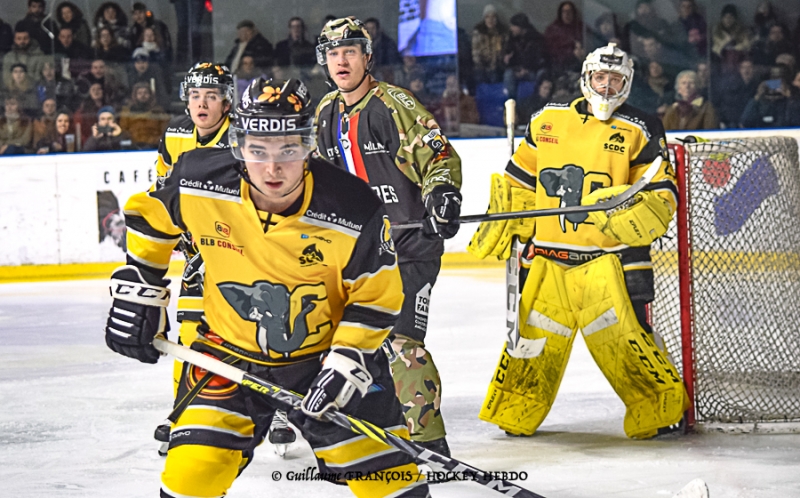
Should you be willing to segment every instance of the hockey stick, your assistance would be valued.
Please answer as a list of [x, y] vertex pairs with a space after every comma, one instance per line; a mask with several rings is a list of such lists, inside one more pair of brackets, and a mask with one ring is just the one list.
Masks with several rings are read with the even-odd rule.
[[[373, 424], [330, 408], [324, 415], [325, 420], [399, 450], [416, 459], [448, 472], [459, 473], [478, 483], [504, 495], [519, 498], [545, 498], [541, 496], [504, 479], [496, 479], [492, 474], [459, 461], [433, 452], [409, 440], [404, 439]], [[300, 409], [303, 396], [245, 372], [238, 368], [206, 355], [157, 336], [152, 343], [158, 351], [170, 355], [220, 376], [267, 397], [281, 405], [287, 410]]]
[[[533, 218], [547, 216], [565, 216], [570, 214], [594, 212], [604, 210], [612, 210], [621, 206], [630, 200], [647, 185], [651, 182], [661, 167], [663, 161], [662, 157], [658, 156], [640, 179], [623, 192], [604, 201], [600, 201], [593, 205], [564, 207], [522, 211], [473, 215], [463, 216], [458, 219], [458, 224], [495, 221], [524, 218]], [[392, 229], [401, 229], [422, 228], [424, 219], [404, 222], [392, 223]]]

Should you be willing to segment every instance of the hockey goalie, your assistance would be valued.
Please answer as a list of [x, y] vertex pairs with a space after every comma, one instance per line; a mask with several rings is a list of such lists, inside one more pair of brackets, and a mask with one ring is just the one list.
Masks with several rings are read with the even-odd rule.
[[632, 87], [633, 65], [627, 54], [611, 43], [589, 54], [583, 64], [580, 85], [584, 96], [566, 104], [549, 104], [532, 115], [524, 138], [507, 165], [504, 176], [494, 175], [489, 213], [591, 205], [621, 193], [645, 175], [652, 180], [629, 201], [616, 209], [517, 220], [483, 223], [470, 243], [469, 252], [481, 258], [493, 256], [508, 260], [515, 237], [526, 243], [521, 258], [518, 334], [506, 343], [479, 416], [482, 420], [494, 423], [511, 435], [532, 435], [545, 419], [555, 399], [577, 331], [581, 331], [591, 355], [625, 405], [624, 431], [631, 438], [647, 439], [676, 429], [689, 403], [684, 385], [665, 347], [648, 322], [648, 304], [655, 298], [650, 244], [665, 233], [677, 206], [678, 193], [660, 120], [624, 103]]

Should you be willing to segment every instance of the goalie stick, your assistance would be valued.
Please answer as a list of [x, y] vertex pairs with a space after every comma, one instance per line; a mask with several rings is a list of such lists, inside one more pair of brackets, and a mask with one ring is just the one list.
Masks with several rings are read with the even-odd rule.
[[[503, 479], [495, 479], [491, 474], [466, 464], [458, 460], [435, 453], [409, 440], [404, 439], [370, 423], [335, 410], [331, 409], [324, 414], [326, 420], [340, 426], [402, 451], [417, 459], [448, 472], [462, 473], [473, 477], [474, 481], [504, 495], [519, 498], [544, 498], [544, 497]], [[303, 396], [255, 376], [215, 358], [159, 337], [155, 337], [152, 345], [160, 352], [170, 355], [237, 383], [271, 399], [288, 410], [299, 409]], [[709, 498], [707, 487], [702, 479], [695, 479], [679, 491], [673, 498]]]
[[[433, 452], [409, 440], [404, 439], [371, 423], [330, 408], [323, 416], [327, 421], [402, 451], [415, 458], [443, 471], [460, 473], [471, 477], [473, 481], [504, 495], [519, 498], [545, 498], [541, 496], [504, 479], [497, 479], [492, 474], [451, 458]], [[303, 399], [301, 395], [248, 373], [238, 368], [206, 355], [157, 336], [152, 343], [158, 351], [170, 355], [239, 384], [271, 399], [287, 410], [299, 409]]]
[[[651, 182], [661, 167], [663, 159], [660, 155], [648, 168], [640, 179], [623, 192], [604, 201], [600, 201], [592, 205], [563, 207], [501, 213], [482, 214], [463, 216], [458, 219], [458, 224], [495, 221], [524, 218], [533, 218], [547, 216], [564, 216], [577, 213], [586, 213], [603, 210], [609, 211], [620, 207], [629, 201], [647, 185]], [[422, 228], [424, 220], [415, 220], [406, 222], [392, 223], [392, 229], [401, 229]]]

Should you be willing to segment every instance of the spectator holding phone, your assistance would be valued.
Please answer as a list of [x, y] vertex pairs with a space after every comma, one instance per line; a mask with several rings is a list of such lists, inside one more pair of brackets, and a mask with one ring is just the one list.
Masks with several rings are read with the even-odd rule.
[[92, 136], [84, 143], [83, 151], [109, 151], [122, 150], [130, 147], [132, 143], [130, 135], [122, 129], [116, 122], [116, 116], [113, 107], [109, 106], [105, 106], [98, 111], [96, 124], [92, 126]]
[[784, 65], [778, 65], [770, 68], [770, 78], [759, 85], [755, 97], [747, 104], [741, 118], [743, 128], [779, 128], [796, 126], [800, 125], [800, 101], [795, 97], [790, 84], [788, 68]]

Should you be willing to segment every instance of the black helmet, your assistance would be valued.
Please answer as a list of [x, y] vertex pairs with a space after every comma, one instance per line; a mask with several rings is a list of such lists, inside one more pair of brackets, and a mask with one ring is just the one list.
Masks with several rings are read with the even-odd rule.
[[318, 64], [325, 66], [326, 60], [327, 50], [331, 48], [346, 45], [358, 44], [362, 45], [364, 53], [368, 55], [372, 55], [372, 40], [365, 26], [360, 20], [350, 17], [330, 20], [324, 26], [318, 39], [316, 50]]
[[[314, 119], [314, 107], [310, 105], [310, 94], [305, 84], [299, 80], [294, 78], [281, 82], [260, 77], [253, 80], [243, 93], [240, 101], [230, 116], [231, 121], [229, 135], [232, 152], [237, 159], [256, 162], [273, 161], [295, 161], [306, 157], [316, 148], [316, 134], [313, 123]], [[299, 148], [287, 149], [284, 156], [260, 159], [257, 155], [245, 153], [245, 140], [246, 136], [267, 137], [284, 137], [295, 136], [300, 137]]]
[[230, 71], [226, 66], [207, 62], [199, 62], [189, 69], [180, 85], [180, 97], [182, 101], [188, 101], [190, 88], [215, 88], [219, 89], [224, 99], [232, 103], [234, 102], [234, 83], [232, 75]]

